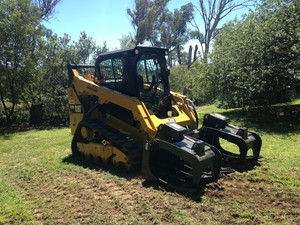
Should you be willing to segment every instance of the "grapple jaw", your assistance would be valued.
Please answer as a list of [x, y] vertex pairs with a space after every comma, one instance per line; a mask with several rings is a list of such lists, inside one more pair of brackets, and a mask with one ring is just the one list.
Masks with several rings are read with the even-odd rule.
[[160, 126], [155, 138], [154, 141], [146, 143], [143, 153], [142, 175], [148, 180], [156, 180], [176, 190], [188, 192], [193, 192], [197, 190], [202, 182], [202, 178], [209, 178], [216, 181], [219, 177], [221, 162], [221, 156], [219, 151], [212, 146], [208, 145], [204, 142], [189, 135], [187, 129], [175, 123], [167, 123]]
[[[234, 163], [234, 162], [242, 164], [247, 162], [251, 162], [256, 163], [259, 157], [260, 151], [262, 145], [262, 141], [259, 135], [251, 131], [246, 128], [242, 128], [232, 125], [228, 123], [228, 118], [219, 114], [205, 114], [204, 117], [203, 126], [199, 130], [199, 138], [207, 143], [212, 145], [218, 149], [221, 152], [223, 161], [230, 163]], [[239, 154], [231, 152], [223, 148], [220, 143], [220, 139], [225, 139], [225, 140], [238, 146], [239, 150]], [[250, 148], [253, 154], [249, 154]]]

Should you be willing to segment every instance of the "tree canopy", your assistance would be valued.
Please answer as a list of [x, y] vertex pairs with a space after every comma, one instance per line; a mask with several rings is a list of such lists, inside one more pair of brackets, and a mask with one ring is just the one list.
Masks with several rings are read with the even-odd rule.
[[38, 49], [42, 41], [41, 39], [43, 28], [40, 24], [41, 18], [40, 10], [36, 7], [32, 7], [29, 0], [18, 1], [14, 0], [12, 1], [0, 1], [0, 31], [0, 74], [0, 96], [7, 122], [10, 123], [16, 104], [22, 99], [24, 99], [24, 93], [31, 92], [30, 88], [33, 81], [33, 76], [37, 69], [35, 62], [38, 60], [39, 51]]
[[229, 23], [223, 28], [217, 37], [211, 59], [212, 59], [211, 65], [213, 69], [213, 78], [218, 88], [218, 97], [222, 104], [229, 107], [246, 107], [260, 105], [269, 105], [274, 103], [285, 102], [289, 101], [292, 97], [299, 96], [300, 46], [300, 2], [291, 0], [271, 0], [262, 2], [258, 9], [243, 20]]
[[192, 24], [195, 29], [191, 33], [192, 37], [196, 38], [200, 42], [202, 57], [207, 61], [208, 54], [213, 40], [216, 36], [218, 32], [218, 26], [223, 19], [230, 14], [232, 14], [234, 11], [248, 6], [248, 4], [253, 0], [244, 0], [240, 1], [232, 0], [199, 0], [197, 5], [194, 6], [201, 19], [199, 21], [194, 18]]
[[134, 29], [135, 33], [134, 37], [136, 46], [138, 44], [142, 44], [145, 42], [149, 42], [153, 46], [163, 47], [171, 49], [176, 47], [177, 45], [181, 45], [185, 44], [188, 40], [188, 23], [193, 19], [193, 13], [194, 9], [191, 3], [184, 5], [179, 9], [175, 9], [173, 12], [168, 9], [167, 5], [171, 0], [134, 0], [135, 5], [133, 9], [127, 8], [127, 14], [129, 15], [131, 23]]
[[[206, 3], [200, 0], [197, 8], [191, 4], [187, 4], [171, 11], [167, 7], [170, 0], [134, 0], [135, 6], [127, 11], [135, 33], [123, 35], [120, 41], [122, 47], [127, 47], [142, 43], [169, 48], [170, 52], [169, 63], [176, 61], [174, 55], [183, 50], [183, 46], [178, 47], [190, 39], [189, 23], [193, 22], [194, 9], [207, 20], [207, 38], [198, 30], [199, 41], [204, 44], [203, 49], [208, 58], [197, 59], [189, 69], [184, 65], [177, 65], [186, 63], [187, 53], [181, 55], [181, 59], [176, 62], [171, 70], [170, 82], [172, 90], [180, 92], [194, 99], [204, 99], [210, 102], [219, 101], [223, 107], [250, 107], [288, 101], [300, 96], [300, 2], [292, 0], [262, 0], [255, 10], [240, 20], [231, 21], [221, 28], [215, 37], [217, 19], [221, 19], [226, 15], [242, 5], [234, 4], [232, 0], [211, 0]], [[102, 45], [97, 45], [93, 37], [82, 31], [77, 41], [72, 41], [68, 33], [60, 37], [44, 26], [41, 22], [49, 19], [55, 11], [55, 6], [61, 1], [57, 0], [0, 0], [0, 122], [9, 124], [14, 121], [28, 121], [30, 109], [35, 104], [43, 105], [44, 118], [67, 118], [67, 99], [65, 90], [68, 84], [66, 65], [70, 63], [92, 64], [100, 53], [108, 51], [105, 41]], [[207, 40], [208, 48], [203, 40]], [[239, 1], [244, 4], [249, 1]], [[207, 51], [211, 45], [211, 51]]]
[[[64, 116], [67, 114], [66, 105], [66, 100], [67, 76], [66, 67], [68, 63], [92, 63], [98, 54], [107, 50], [106, 43], [102, 46], [97, 46], [93, 38], [89, 37], [83, 30], [78, 41], [71, 43], [71, 37], [66, 34], [62, 37], [59, 37], [50, 30], [42, 25], [42, 21], [50, 17], [54, 11], [55, 5], [60, 1], [56, 0], [45, 1], [43, 0], [34, 1], [26, 0], [0, 0], [0, 98], [1, 102], [0, 109], [1, 115], [0, 122], [4, 121], [8, 124], [16, 120], [15, 113], [17, 110], [19, 116], [28, 118], [28, 113], [31, 106], [35, 104], [44, 104], [44, 110], [47, 117], [56, 116]], [[25, 115], [20, 115], [23, 110]]]

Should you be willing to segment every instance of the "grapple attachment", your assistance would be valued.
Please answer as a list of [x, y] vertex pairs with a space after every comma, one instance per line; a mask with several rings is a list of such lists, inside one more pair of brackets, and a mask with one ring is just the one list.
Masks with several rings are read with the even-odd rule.
[[204, 142], [189, 135], [187, 129], [175, 123], [167, 123], [160, 126], [155, 139], [153, 141], [146, 144], [143, 152], [143, 159], [142, 172], [144, 177], [149, 180], [155, 180], [167, 185], [169, 187], [182, 191], [195, 191], [199, 186], [201, 184], [202, 178], [209, 178], [216, 181], [219, 177], [221, 162], [221, 156], [219, 151], [212, 146], [208, 145]]
[[[203, 124], [199, 131], [199, 138], [204, 141], [212, 145], [218, 149], [221, 152], [223, 161], [233, 162], [244, 163], [248, 161], [256, 163], [259, 157], [262, 141], [260, 137], [255, 133], [250, 131], [246, 128], [242, 128], [234, 126], [228, 123], [228, 118], [219, 114], [205, 114]], [[237, 145], [239, 149], [239, 154], [231, 152], [223, 148], [220, 143], [220, 139], [224, 139], [232, 143]], [[250, 148], [253, 154], [251, 156], [248, 152]]]

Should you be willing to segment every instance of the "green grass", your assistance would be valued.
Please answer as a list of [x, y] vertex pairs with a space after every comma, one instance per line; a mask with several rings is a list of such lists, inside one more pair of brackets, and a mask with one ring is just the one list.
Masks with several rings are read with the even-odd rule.
[[[229, 189], [221, 190], [208, 189], [198, 202], [180, 195], [150, 188], [142, 188], [140, 177], [136, 178], [119, 177], [111, 173], [93, 171], [94, 167], [86, 169], [85, 165], [74, 163], [70, 158], [70, 143], [72, 138], [69, 128], [56, 128], [45, 130], [32, 130], [0, 135], [0, 224], [40, 224], [44, 222], [50, 224], [69, 222], [73, 224], [86, 224], [76, 217], [71, 221], [59, 220], [59, 216], [73, 215], [69, 211], [73, 206], [68, 203], [72, 199], [82, 201], [89, 196], [93, 199], [88, 201], [88, 206], [80, 202], [80, 207], [90, 209], [90, 222], [108, 224], [147, 224], [147, 219], [143, 220], [144, 217], [156, 224], [198, 224], [202, 222], [206, 224], [223, 224], [242, 223], [253, 224], [257, 223], [268, 224], [297, 224], [297, 219], [300, 215], [293, 205], [293, 198], [299, 197], [300, 181], [300, 121], [296, 118], [278, 118], [268, 113], [263, 119], [256, 118], [257, 110], [245, 112], [238, 109], [223, 110], [209, 104], [209, 106], [200, 107], [198, 112], [201, 124], [204, 113], [221, 113], [231, 118], [231, 123], [241, 126], [245, 126], [259, 134], [263, 141], [259, 165], [252, 170], [234, 174], [234, 186], [240, 181], [252, 182], [258, 195], [265, 198], [266, 205], [258, 205], [260, 200], [243, 194], [244, 190], [240, 190], [239, 196], [246, 199], [237, 199], [234, 194], [226, 198], [233, 191]], [[112, 193], [111, 197], [108, 202], [101, 202], [98, 198], [105, 198], [100, 193], [109, 190], [110, 186], [96, 186], [102, 180], [107, 181], [113, 180], [117, 186], [137, 188], [137, 195], [133, 208], [120, 209], [118, 205], [126, 206], [124, 199]], [[87, 197], [81, 195], [77, 196], [76, 193], [84, 193], [88, 191]], [[111, 203], [111, 211], [104, 210]], [[121, 191], [113, 187], [117, 194]], [[273, 204], [283, 204], [281, 208]], [[148, 197], [147, 193], [151, 193], [151, 198]], [[251, 207], [255, 203], [255, 208]], [[238, 187], [235, 191], [239, 191]], [[108, 215], [104, 213], [112, 213]], [[57, 220], [53, 222], [53, 218]]]
[[[71, 136], [68, 128], [63, 128], [59, 129], [55, 128], [56, 129], [42, 130], [33, 130], [25, 132], [13, 133], [0, 136], [1, 145], [2, 149], [0, 155], [4, 157], [10, 165], [34, 164], [53, 169], [60, 168], [63, 164], [57, 159], [61, 159], [62, 153], [69, 154]], [[57, 151], [58, 146], [61, 151]]]
[[38, 171], [43, 169], [52, 170], [64, 170], [66, 167], [71, 168], [75, 166], [72, 164], [67, 164], [62, 162], [62, 158], [69, 156], [69, 149], [71, 137], [68, 127], [63, 129], [35, 130], [24, 132], [6, 134], [0, 136], [0, 174], [0, 224], [4, 223], [21, 224], [33, 220], [29, 210], [30, 204], [24, 201], [18, 189], [20, 182], [29, 182], [33, 180], [39, 180], [42, 182], [43, 175]]
[[33, 220], [28, 210], [28, 208], [26, 204], [22, 199], [22, 198], [18, 192], [11, 185], [7, 183], [2, 180], [0, 180], [0, 206], [1, 204], [0, 211], [0, 224], [3, 224], [8, 222], [12, 222], [15, 224], [19, 224]]

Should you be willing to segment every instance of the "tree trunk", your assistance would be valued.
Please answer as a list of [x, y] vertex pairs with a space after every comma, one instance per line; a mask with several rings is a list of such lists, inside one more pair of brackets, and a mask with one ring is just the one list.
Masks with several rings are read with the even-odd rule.
[[182, 63], [181, 58], [180, 51], [180, 47], [181, 46], [177, 45], [177, 49], [178, 63], [181, 64]]
[[197, 58], [198, 45], [195, 45], [194, 55], [193, 60], [193, 62], [195, 62]]
[[188, 69], [189, 69], [191, 65], [192, 55], [192, 46], [189, 47], [188, 60]]

